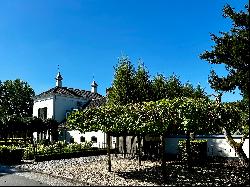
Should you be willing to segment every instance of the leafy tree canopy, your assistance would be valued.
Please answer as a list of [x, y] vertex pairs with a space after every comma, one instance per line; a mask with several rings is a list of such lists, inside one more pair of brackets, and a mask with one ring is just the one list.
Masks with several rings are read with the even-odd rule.
[[151, 80], [149, 72], [143, 62], [140, 59], [136, 71], [131, 61], [126, 57], [122, 56], [119, 60], [117, 65], [115, 69], [114, 79], [110, 88], [109, 87], [108, 102], [110, 104], [116, 104], [125, 105], [131, 103], [140, 103], [146, 101], [155, 101], [160, 100], [164, 98], [171, 99], [178, 97], [205, 98], [209, 98], [199, 84], [195, 89], [190, 83], [182, 84], [179, 77], [174, 74], [166, 78], [163, 74], [158, 74]]
[[237, 12], [230, 5], [226, 5], [223, 9], [223, 17], [232, 19], [232, 27], [229, 32], [220, 32], [221, 36], [216, 36], [215, 34], [211, 34], [211, 38], [215, 43], [211, 51], [206, 51], [200, 55], [200, 58], [205, 60], [212, 64], [224, 64], [227, 71], [229, 75], [220, 77], [212, 70], [209, 78], [209, 82], [211, 85], [211, 87], [217, 91], [232, 91], [238, 87], [241, 91], [244, 97], [249, 99], [249, 84], [250, 86], [249, 77], [249, 55], [250, 51], [249, 46], [249, 6], [245, 4], [246, 11], [241, 11]]
[[135, 91], [134, 84], [134, 80], [135, 72], [134, 67], [128, 57], [122, 56], [122, 57], [118, 59], [118, 63], [115, 68], [115, 70], [114, 79], [111, 87], [109, 90], [108, 98], [108, 102], [111, 103], [123, 105], [130, 103], [134, 101], [134, 95]]
[[20, 117], [25, 117], [32, 116], [33, 102], [33, 98], [31, 98], [35, 95], [34, 91], [27, 82], [25, 82], [19, 79], [17, 79], [13, 81], [11, 80], [7, 80], [4, 82], [0, 84], [0, 107], [1, 115], [16, 115]]
[[83, 132], [102, 130], [104, 132], [110, 132], [116, 134], [130, 134], [134, 135], [139, 134], [155, 134], [170, 133], [177, 134], [182, 133], [186, 130], [192, 131], [198, 134], [213, 134], [222, 133], [222, 127], [233, 133], [240, 128], [242, 133], [247, 125], [247, 111], [242, 110], [243, 106], [239, 103], [223, 103], [219, 105], [214, 101], [209, 100], [202, 98], [197, 99], [189, 98], [176, 98], [171, 100], [167, 99], [163, 99], [158, 101], [154, 101], [122, 105], [107, 105], [97, 108], [74, 112], [67, 118], [67, 125], [69, 128], [79, 130]]

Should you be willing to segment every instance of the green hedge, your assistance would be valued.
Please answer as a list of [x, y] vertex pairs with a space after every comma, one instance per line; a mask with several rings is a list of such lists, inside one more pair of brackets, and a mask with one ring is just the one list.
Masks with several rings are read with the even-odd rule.
[[30, 144], [24, 148], [19, 147], [21, 146], [10, 145], [12, 146], [0, 145], [0, 163], [11, 165], [9, 164], [17, 164], [21, 163], [21, 160], [31, 160], [35, 159], [35, 161], [40, 161], [49, 160], [60, 159], [77, 157], [88, 156], [103, 155], [107, 154], [107, 153], [106, 149], [101, 149], [93, 147], [90, 146], [92, 146], [92, 142], [87, 142], [78, 144], [76, 143], [71, 143], [69, 144], [64, 141], [60, 141], [50, 145], [38, 144], [36, 145]]
[[87, 149], [94, 149], [90, 147], [92, 146], [92, 142], [88, 142], [77, 144], [79, 143], [71, 143], [69, 144], [64, 141], [59, 141], [49, 145], [39, 144], [33, 145], [31, 144], [29, 145], [25, 148], [24, 157], [23, 159], [28, 159], [26, 160], [34, 159], [35, 157], [35, 155], [53, 155], [60, 154], [77, 152], [81, 152]]
[[17, 146], [0, 146], [0, 163], [3, 164], [11, 165], [14, 164], [20, 164], [24, 154], [24, 149], [16, 147]]
[[[193, 165], [202, 164], [207, 160], [207, 140], [190, 140], [190, 161]], [[180, 140], [178, 143], [178, 151], [179, 151], [178, 155], [179, 159], [185, 162], [187, 161], [186, 141], [187, 140]]]
[[107, 150], [105, 149], [85, 149], [87, 150], [73, 152], [63, 153], [46, 154], [42, 155], [37, 155], [35, 156], [35, 160], [36, 162], [45, 161], [54, 160], [63, 159], [67, 159], [80, 157], [95, 156], [101, 155], [105, 155], [107, 154]]

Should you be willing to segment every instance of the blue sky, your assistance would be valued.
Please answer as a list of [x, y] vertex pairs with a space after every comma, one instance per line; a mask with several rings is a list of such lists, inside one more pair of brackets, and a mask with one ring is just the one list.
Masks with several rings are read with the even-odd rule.
[[[219, 75], [226, 75], [225, 67], [218, 65], [214, 66], [199, 58], [199, 54], [210, 49], [214, 44], [210, 37], [209, 33], [217, 34], [221, 31], [229, 31], [231, 24], [230, 20], [222, 17], [222, 8], [227, 3], [237, 10], [244, 10], [244, 4], [249, 2], [245, 0], [200, 0], [178, 1], [156, 0], [31, 0], [1, 0], [0, 5], [0, 81], [11, 80], [19, 78], [29, 83], [37, 95], [55, 86], [55, 79], [58, 63], [63, 77], [63, 86], [89, 90], [93, 77], [97, 83], [99, 93], [105, 96], [105, 91], [111, 84], [114, 77], [114, 67], [122, 53], [128, 55], [136, 68], [139, 57], [144, 62], [149, 71], [151, 78], [158, 73], [162, 73], [167, 77], [174, 73], [181, 78], [182, 83], [189, 82], [195, 86], [199, 83], [208, 94], [214, 93], [207, 82], [210, 69], [214, 68]], [[222, 101], [232, 101], [242, 99], [237, 90], [235, 94], [225, 94]]]

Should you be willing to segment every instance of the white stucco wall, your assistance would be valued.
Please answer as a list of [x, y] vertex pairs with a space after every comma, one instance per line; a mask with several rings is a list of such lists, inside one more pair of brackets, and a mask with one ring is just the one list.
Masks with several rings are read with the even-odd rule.
[[66, 116], [67, 109], [69, 111], [71, 111], [73, 109], [78, 108], [77, 103], [78, 102], [86, 103], [86, 101], [88, 101], [83, 98], [78, 98], [70, 97], [59, 95], [55, 95], [55, 118], [53, 118], [59, 122], [61, 122]]
[[[210, 156], [214, 156], [233, 157], [237, 157], [237, 156], [234, 150], [227, 142], [224, 135], [214, 135], [206, 136], [198, 135], [197, 134], [196, 139], [204, 139], [208, 140], [207, 147], [207, 155]], [[175, 136], [177, 137], [172, 137], [166, 138], [166, 153], [175, 154], [179, 153], [178, 152], [178, 141], [185, 138], [184, 136], [180, 137], [179, 137]], [[249, 158], [249, 138], [247, 138], [244, 143], [243, 145], [243, 149], [247, 157]], [[240, 138], [243, 136], [237, 135], [233, 135], [233, 137], [236, 142], [240, 142]]]
[[52, 118], [60, 122], [66, 117], [66, 112], [76, 108], [78, 108], [78, 104], [76, 103], [81, 102], [82, 104], [86, 103], [87, 100], [83, 99], [85, 98], [71, 97], [65, 96], [57, 94], [57, 95], [50, 96], [46, 98], [38, 99], [34, 100], [33, 111], [33, 116], [37, 116], [38, 118], [38, 109], [41, 108], [47, 107], [47, 118]]
[[33, 116], [39, 117], [38, 116], [38, 109], [41, 108], [47, 107], [47, 118], [53, 118], [53, 109], [54, 111], [53, 102], [53, 96], [50, 97], [41, 99], [38, 99], [34, 100], [33, 111]]
[[[67, 131], [67, 133], [66, 134], [62, 133], [60, 138], [60, 135], [59, 138], [64, 139], [66, 138], [66, 141], [69, 142], [70, 142], [71, 137], [74, 138], [74, 142], [79, 143], [81, 143], [81, 136], [85, 137], [85, 142], [89, 142], [91, 141], [91, 137], [93, 136], [97, 137], [97, 143], [93, 143], [92, 147], [105, 148], [106, 146], [106, 134], [104, 132], [100, 131], [95, 132], [95, 131], [88, 132], [82, 133], [80, 131], [76, 130], [71, 130], [73, 131]], [[115, 148], [116, 141], [115, 137], [111, 137], [111, 139], [112, 143], [111, 148]]]

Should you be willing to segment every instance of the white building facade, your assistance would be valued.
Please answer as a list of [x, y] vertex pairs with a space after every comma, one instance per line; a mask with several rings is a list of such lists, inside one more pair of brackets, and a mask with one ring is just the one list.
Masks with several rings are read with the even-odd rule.
[[[88, 91], [77, 89], [65, 87], [62, 86], [62, 77], [59, 71], [56, 77], [56, 87], [50, 89], [34, 97], [33, 116], [35, 116], [44, 119], [49, 119], [47, 118], [55, 119], [59, 124], [65, 123], [67, 115], [69, 115], [72, 111], [76, 110], [83, 109], [88, 106], [97, 107], [106, 102], [106, 98], [98, 93], [97, 92], [97, 85], [95, 81], [92, 82], [91, 87], [92, 87], [91, 91]], [[68, 130], [63, 130], [59, 131], [59, 140], [65, 140], [68, 142], [75, 142], [79, 143], [89, 141], [93, 141], [93, 147], [106, 147], [106, 134], [100, 131], [96, 132], [91, 132], [81, 133], [80, 131], [72, 130], [66, 129]], [[115, 145], [115, 141], [112, 141], [112, 147], [116, 146]], [[34, 133], [35, 140], [38, 134]]]
[[[207, 156], [218, 156], [231, 158], [238, 157], [234, 149], [230, 146], [225, 137], [225, 135], [196, 135], [195, 139], [200, 140], [207, 140]], [[173, 136], [168, 136], [166, 139], [166, 153], [176, 155], [178, 154], [178, 144], [179, 140], [185, 140], [187, 136], [177, 135], [171, 135]], [[243, 150], [248, 158], [249, 158], [249, 137], [247, 137], [243, 145]], [[236, 142], [240, 142], [242, 135], [232, 135], [232, 137]]]

